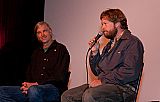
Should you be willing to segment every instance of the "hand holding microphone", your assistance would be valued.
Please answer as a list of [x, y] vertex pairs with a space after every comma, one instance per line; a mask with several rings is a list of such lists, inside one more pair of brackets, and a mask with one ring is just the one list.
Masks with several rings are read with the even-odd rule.
[[92, 52], [96, 54], [97, 53], [100, 46], [99, 42], [96, 41], [103, 35], [103, 32], [99, 32], [97, 35], [97, 36], [90, 40], [88, 44], [89, 44], [90, 48], [89, 48]]

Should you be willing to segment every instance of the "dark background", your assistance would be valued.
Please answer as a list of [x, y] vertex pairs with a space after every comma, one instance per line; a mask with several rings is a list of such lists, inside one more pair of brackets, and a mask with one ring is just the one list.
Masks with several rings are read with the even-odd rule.
[[25, 73], [28, 63], [29, 63], [31, 54], [34, 48], [36, 48], [38, 45], [35, 34], [34, 33], [34, 27], [37, 22], [40, 21], [44, 20], [44, 6], [45, 0], [0, 0], [0, 85], [17, 85], [22, 83], [25, 79]]

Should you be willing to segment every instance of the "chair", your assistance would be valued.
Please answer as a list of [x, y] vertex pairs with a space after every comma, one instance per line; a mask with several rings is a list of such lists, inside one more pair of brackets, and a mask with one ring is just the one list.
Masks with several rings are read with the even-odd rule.
[[[131, 99], [130, 100], [131, 97], [126, 98], [124, 101], [125, 102], [136, 102], [137, 98], [140, 85], [142, 75], [143, 69], [143, 67], [142, 67], [138, 78], [137, 85], [135, 90], [135, 94], [133, 98]], [[143, 63], [143, 65], [144, 65], [144, 64]], [[128, 101], [129, 100], [131, 101]]]
[[141, 80], [143, 69], [143, 67], [140, 73], [137, 86], [136, 90], [136, 94], [134, 102], [136, 102], [139, 90]]

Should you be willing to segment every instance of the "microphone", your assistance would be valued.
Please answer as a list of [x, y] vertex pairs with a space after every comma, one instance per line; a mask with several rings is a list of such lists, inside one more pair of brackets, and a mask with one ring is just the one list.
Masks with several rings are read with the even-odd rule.
[[99, 38], [103, 35], [103, 34], [102, 30], [101, 32], [99, 32], [95, 38], [95, 39], [91, 44], [91, 45], [88, 50], [86, 56], [86, 67], [87, 79], [87, 85], [88, 83], [88, 68], [87, 64], [88, 66], [87, 62], [88, 54], [91, 49], [96, 43]]
[[95, 38], [95, 39], [92, 44], [91, 43], [90, 49], [96, 44], [98, 39], [103, 35], [103, 32], [99, 32]]

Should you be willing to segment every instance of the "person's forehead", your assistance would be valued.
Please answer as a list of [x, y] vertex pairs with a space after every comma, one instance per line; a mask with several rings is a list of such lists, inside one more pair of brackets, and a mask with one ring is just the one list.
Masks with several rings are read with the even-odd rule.
[[103, 16], [101, 20], [109, 20], [109, 17], [107, 16]]
[[110, 22], [108, 18], [103, 18], [102, 17], [101, 22]]
[[49, 29], [49, 27], [45, 24], [41, 25], [40, 24], [38, 28], [37, 29], [37, 30], [44, 29]]

